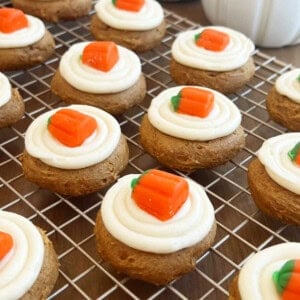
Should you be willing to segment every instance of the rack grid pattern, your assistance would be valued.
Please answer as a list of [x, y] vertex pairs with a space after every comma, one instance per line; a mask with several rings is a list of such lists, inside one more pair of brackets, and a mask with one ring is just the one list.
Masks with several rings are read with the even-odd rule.
[[[58, 66], [61, 55], [74, 43], [92, 39], [89, 30], [89, 16], [76, 21], [47, 24], [48, 30], [54, 35], [56, 42], [55, 55], [45, 63], [27, 70], [7, 73], [13, 86], [18, 88], [24, 99], [26, 106], [26, 114], [18, 123], [11, 127], [0, 130], [0, 208], [24, 215], [46, 231], [53, 243], [59, 256], [60, 266], [60, 274], [59, 279], [49, 299], [227, 299], [229, 284], [247, 258], [257, 251], [273, 244], [288, 241], [300, 241], [299, 231], [293, 226], [286, 226], [265, 216], [255, 207], [248, 189], [247, 178], [247, 166], [264, 140], [268, 138], [286, 132], [284, 128], [270, 120], [265, 108], [265, 99], [268, 91], [278, 76], [293, 67], [257, 50], [253, 55], [256, 65], [256, 73], [250, 83], [236, 93], [229, 96], [242, 112], [243, 118], [242, 124], [246, 133], [246, 146], [234, 159], [222, 166], [209, 170], [200, 170], [188, 174], [176, 173], [187, 176], [204, 186], [214, 206], [218, 227], [215, 243], [198, 261], [194, 271], [167, 285], [159, 287], [137, 281], [118, 273], [106, 263], [101, 260], [96, 250], [93, 232], [94, 220], [106, 190], [76, 199], [61, 196], [39, 188], [26, 180], [23, 176], [20, 160], [24, 146], [24, 132], [33, 119], [50, 109], [65, 105], [50, 92], [50, 82], [54, 73]], [[130, 162], [124, 173], [137, 173], [150, 168], [162, 168], [157, 161], [144, 152], [139, 143], [139, 124], [150, 103], [151, 99], [165, 89], [175, 85], [169, 75], [170, 47], [178, 32], [199, 27], [198, 25], [171, 12], [164, 11], [168, 25], [167, 34], [159, 47], [140, 55], [148, 89], [146, 98], [142, 104], [131, 109], [117, 118], [129, 144], [130, 152]], [[9, 1], [0, 1], [0, 6], [9, 6]]]

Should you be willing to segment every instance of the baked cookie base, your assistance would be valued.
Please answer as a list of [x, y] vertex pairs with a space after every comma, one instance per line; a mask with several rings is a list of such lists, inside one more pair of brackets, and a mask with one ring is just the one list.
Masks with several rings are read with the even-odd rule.
[[113, 182], [117, 179], [119, 174], [127, 165], [129, 157], [129, 151], [125, 136], [122, 135], [118, 145], [112, 154], [105, 160], [97, 164], [81, 169], [69, 170], [52, 167], [44, 163], [40, 160], [29, 155], [27, 151], [25, 150], [22, 157], [22, 166], [25, 178], [41, 187], [64, 195], [77, 196], [86, 195], [101, 189]]
[[245, 145], [245, 139], [244, 132], [241, 126], [230, 135], [220, 138], [205, 142], [184, 140], [179, 138], [173, 137], [162, 132], [155, 128], [150, 122], [147, 113], [143, 118], [140, 129], [140, 141], [144, 149], [152, 156], [156, 158], [159, 162], [168, 167], [187, 172], [202, 168], [212, 168], [225, 163], [236, 155]]
[[3, 128], [11, 125], [15, 123], [19, 120], [21, 119], [25, 112], [25, 108], [23, 100], [17, 89], [12, 89], [12, 96], [10, 100], [2, 106], [0, 108], [0, 128]]
[[287, 97], [278, 93], [275, 87], [272, 87], [268, 94], [266, 101], [266, 106], [270, 116], [274, 121], [282, 125], [292, 131], [300, 131], [300, 104], [295, 102], [291, 100]]
[[235, 276], [230, 286], [229, 291], [229, 296], [228, 300], [241, 300], [241, 298], [238, 286], [238, 277], [239, 279], [238, 275], [236, 276]]
[[62, 19], [66, 20], [73, 19], [83, 16], [88, 14], [91, 8], [92, 0], [54, 0], [50, 1], [38, 0], [33, 1], [31, 0], [11, 0], [14, 7], [22, 10], [27, 14], [39, 17], [50, 22], [57, 22]]
[[196, 260], [213, 244], [216, 232], [216, 223], [214, 223], [211, 229], [204, 239], [193, 246], [183, 249], [173, 253], [163, 254], [158, 254], [140, 251], [129, 247], [113, 237], [106, 229], [103, 223], [100, 210], [96, 218], [95, 232], [98, 251], [101, 257], [119, 271], [124, 273], [133, 278], [139, 279], [153, 284], [160, 285], [166, 284], [171, 281], [193, 270], [196, 264]]
[[275, 182], [271, 178], [266, 171], [264, 166], [258, 159], [254, 159], [250, 164], [248, 168], [248, 181], [251, 194], [254, 201], [258, 208], [268, 215], [272, 217], [280, 220], [285, 223], [289, 223], [293, 224], [300, 225], [300, 196], [282, 187]]
[[196, 85], [208, 87], [216, 90], [222, 93], [231, 93], [235, 92], [240, 88], [246, 84], [253, 76], [255, 72], [255, 67], [254, 62], [251, 56], [248, 61], [241, 67], [230, 71], [220, 72], [204, 70], [198, 69], [183, 65], [178, 62], [173, 58], [171, 58], [170, 65], [170, 74], [173, 79], [177, 84], [184, 85]]
[[52, 290], [55, 284], [59, 274], [59, 265], [56, 253], [51, 242], [43, 231], [44, 230], [38, 229], [43, 239], [44, 245], [44, 259], [42, 267], [38, 277], [33, 285], [21, 299], [22, 300], [46, 299]]
[[131, 107], [142, 102], [145, 97], [146, 93], [146, 83], [145, 78], [143, 74], [141, 74], [138, 80], [134, 85], [127, 89], [118, 93], [106, 94], [94, 94], [80, 91], [69, 84], [62, 76], [58, 70], [57, 70], [51, 82], [51, 88], [52, 92], [61, 98], [65, 102], [69, 104], [82, 104], [91, 105], [97, 107], [115, 115], [120, 114], [124, 112]]
[[113, 28], [106, 24], [96, 15], [94, 15], [91, 20], [90, 30], [92, 34], [96, 40], [109, 40], [113, 41], [118, 44], [135, 51], [140, 52], [144, 52], [153, 48], [159, 44], [164, 36], [166, 31], [166, 25], [163, 19], [162, 23], [153, 29], [145, 31], [137, 31], [121, 30]]
[[55, 43], [53, 38], [47, 29], [43, 38], [37, 42], [31, 45], [25, 47], [15, 48], [0, 48], [0, 71], [10, 71], [14, 70], [23, 69], [39, 64], [47, 60], [54, 52], [55, 47]]

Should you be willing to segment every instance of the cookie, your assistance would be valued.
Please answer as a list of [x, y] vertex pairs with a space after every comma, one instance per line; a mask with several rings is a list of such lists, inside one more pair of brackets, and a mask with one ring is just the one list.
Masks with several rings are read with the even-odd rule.
[[113, 67], [108, 71], [102, 71], [94, 68], [83, 63], [79, 58], [87, 47], [92, 44], [101, 44], [102, 42], [89, 43], [90, 42], [86, 42], [73, 45], [62, 57], [58, 68], [51, 82], [51, 91], [67, 103], [72, 104], [82, 104], [91, 105], [102, 109], [112, 114], [119, 114], [124, 112], [131, 107], [143, 101], [146, 94], [146, 83], [145, 78], [141, 71], [141, 64], [137, 55], [133, 52], [121, 46], [116, 46], [119, 54], [119, 58]]
[[57, 0], [47, 1], [39, 0], [35, 1], [27, 0], [11, 0], [14, 7], [22, 10], [26, 13], [31, 15], [36, 16], [50, 22], [57, 22], [60, 20], [71, 20], [88, 14], [91, 8], [91, 0]]
[[266, 106], [270, 116], [274, 121], [282, 125], [292, 131], [300, 131], [300, 68], [288, 72], [280, 76], [276, 81], [275, 85], [269, 92], [266, 101]]
[[[137, 11], [131, 11], [124, 8], [120, 8], [118, 1], [113, 2], [109, 0], [100, 0], [95, 6], [96, 14], [92, 17], [90, 29], [92, 34], [96, 40], [111, 40], [125, 47], [138, 52], [143, 52], [152, 49], [160, 43], [166, 32], [166, 25], [164, 19], [163, 9], [157, 1], [151, 0], [145, 0], [143, 6]], [[126, 0], [122, 2], [131, 2]]]
[[[252, 197], [258, 208], [266, 214], [283, 222], [300, 225], [300, 191], [299, 187], [300, 173], [300, 166], [295, 160], [290, 158], [289, 155], [294, 148], [300, 141], [300, 133], [288, 133], [270, 139], [264, 142], [258, 153], [258, 158], [253, 160], [250, 164], [248, 170], [248, 178], [249, 186]], [[293, 152], [296, 153], [295, 149]]]
[[[251, 55], [254, 50], [254, 44], [244, 35], [234, 30], [228, 28], [217, 26], [209, 26], [194, 30], [183, 32], [178, 35], [172, 46], [171, 52], [172, 54], [170, 65], [170, 75], [177, 84], [183, 84], [205, 86], [219, 91], [223, 93], [233, 93], [243, 86], [253, 77], [255, 70], [255, 66]], [[225, 40], [222, 48], [219, 47], [220, 34]], [[206, 39], [207, 32], [209, 33]]]
[[[149, 108], [148, 113], [143, 118], [140, 128], [140, 141], [145, 151], [154, 157], [162, 164], [175, 169], [188, 172], [201, 168], [211, 168], [225, 163], [235, 156], [242, 148], [245, 144], [245, 138], [243, 129], [240, 125], [241, 121], [241, 115], [238, 109], [228, 98], [216, 91], [200, 87], [181, 86], [172, 88], [166, 90], [153, 99]], [[198, 91], [203, 91], [207, 92], [214, 97], [214, 102], [211, 112], [205, 117], [201, 117], [175, 111], [172, 105], [171, 99], [180, 93], [186, 88]]]
[[[233, 280], [229, 292], [229, 300], [235, 300], [270, 299], [274, 300], [287, 299], [300, 299], [300, 294], [299, 289], [293, 287], [299, 287], [300, 282], [295, 278], [299, 277], [300, 254], [300, 243], [292, 242], [288, 242], [269, 247], [260, 251], [248, 259], [237, 276]], [[288, 298], [288, 296], [293, 297], [295, 298]]]
[[58, 268], [59, 266], [57, 256], [51, 242], [43, 231], [35, 226], [28, 220], [22, 216], [13, 213], [0, 210], [1, 257], [0, 258], [1, 264], [0, 283], [1, 281], [0, 296], [1, 299], [46, 299], [53, 288], [58, 277]]
[[[120, 127], [116, 120], [109, 114], [97, 108], [83, 105], [73, 105], [63, 109], [58, 109], [47, 112], [35, 119], [26, 131], [25, 138], [25, 148], [22, 159], [22, 165], [25, 178], [43, 188], [65, 195], [78, 196], [88, 194], [96, 191], [108, 185], [117, 179], [119, 174], [127, 165], [129, 156], [127, 143], [125, 138], [121, 133]], [[95, 127], [90, 131], [89, 127], [85, 127], [87, 122], [95, 123]], [[81, 134], [87, 132], [91, 132], [89, 136], [83, 136], [81, 141], [77, 141]], [[56, 132], [63, 128], [62, 132]], [[47, 124], [50, 117], [49, 126]], [[71, 144], [76, 141], [76, 145]], [[80, 122], [76, 121], [80, 118]]]
[[22, 118], [23, 114], [24, 116], [25, 109], [23, 100], [17, 89], [12, 89], [12, 88], [7, 78], [4, 74], [0, 72], [0, 128], [9, 126], [15, 123]]
[[13, 22], [6, 21], [5, 24], [10, 24], [12, 32], [5, 32], [7, 29], [0, 26], [0, 71], [7, 71], [23, 69], [39, 64], [45, 61], [54, 53], [55, 43], [53, 37], [45, 27], [42, 21], [35, 17], [28, 15], [24, 15], [20, 10], [9, 8], [0, 8], [0, 18], [9, 18], [5, 15], [2, 16], [4, 10], [5, 14], [7, 10], [13, 15], [18, 14], [18, 17], [23, 18], [24, 22], [28, 22], [23, 27], [15, 30], [13, 26]]
[[[193, 270], [197, 260], [212, 244], [216, 233], [216, 225], [213, 208], [204, 190], [201, 186], [189, 179], [185, 179], [168, 173], [156, 170], [150, 170], [135, 181], [138, 176], [133, 174], [122, 177], [106, 194], [102, 202], [101, 210], [98, 212], [95, 228], [97, 247], [101, 257], [119, 271], [124, 273], [133, 278], [139, 279], [157, 285], [165, 284]], [[173, 187], [177, 192], [172, 200], [176, 202], [181, 197], [183, 201], [177, 209], [171, 213], [170, 207], [174, 208], [173, 203], [165, 210], [164, 205], [159, 203], [162, 196], [168, 198], [173, 193]], [[152, 181], [159, 180], [165, 194], [160, 190], [157, 184], [148, 185]], [[147, 202], [150, 194], [157, 195], [152, 203]], [[187, 189], [186, 194], [181, 192], [184, 184]], [[165, 180], [173, 183], [165, 187]], [[132, 179], [136, 185], [131, 189]], [[142, 200], [137, 197], [139, 192]], [[144, 191], [144, 186], [149, 188]], [[176, 218], [180, 214], [182, 218]]]

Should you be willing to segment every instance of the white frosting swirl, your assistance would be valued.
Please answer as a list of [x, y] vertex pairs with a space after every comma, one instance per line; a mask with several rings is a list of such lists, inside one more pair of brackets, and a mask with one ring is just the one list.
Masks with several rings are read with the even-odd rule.
[[148, 117], [151, 124], [160, 131], [166, 134], [179, 138], [189, 140], [206, 141], [229, 135], [237, 129], [241, 122], [241, 114], [238, 108], [224, 95], [214, 90], [203, 87], [197, 87], [214, 93], [214, 108], [206, 118], [197, 117], [175, 112], [173, 109], [170, 101], [171, 97], [177, 95], [184, 86], [178, 86], [165, 90], [152, 100], [152, 101], [148, 111]]
[[[245, 64], [249, 58], [255, 47], [252, 41], [243, 34], [229, 28], [218, 26], [212, 26], [208, 27], [203, 27], [199, 29], [180, 33], [174, 42], [171, 49], [173, 58], [180, 63], [187, 66], [198, 69], [216, 71], [227, 71], [239, 68]], [[197, 34], [208, 28], [217, 30], [229, 34], [230, 38], [230, 41], [226, 48], [222, 51], [210, 51], [196, 45], [194, 37]]]
[[39, 159], [48, 165], [59, 168], [66, 169], [78, 169], [87, 167], [93, 165], [102, 161], [109, 157], [118, 145], [120, 139], [121, 133], [120, 127], [117, 121], [109, 114], [102, 110], [95, 107], [84, 105], [72, 105], [66, 108], [69, 108], [91, 116], [97, 120], [98, 127], [95, 131], [81, 146], [75, 147], [67, 147], [54, 138], [47, 129], [47, 124], [48, 120], [59, 108], [45, 113], [41, 115], [32, 122], [28, 128], [25, 135], [25, 148], [30, 155]]
[[300, 104], [300, 79], [298, 79], [300, 76], [300, 68], [298, 68], [290, 71], [282, 75], [277, 79], [275, 83], [275, 87], [278, 93], [282, 95], [286, 96], [293, 101]]
[[106, 24], [113, 28], [124, 30], [139, 31], [143, 31], [152, 29], [158, 26], [163, 21], [164, 15], [163, 10], [161, 6], [157, 1], [153, 0], [145, 0], [145, 3], [141, 10], [137, 12], [133, 12], [117, 8], [112, 2], [112, 0], [100, 0], [95, 6], [96, 13], [99, 19], [100, 19]]
[[17, 214], [3, 211], [0, 210], [0, 231], [10, 234], [12, 236], [14, 244], [12, 249], [8, 255], [6, 255], [0, 263], [0, 299], [12, 300], [21, 298], [31, 287], [36, 280], [40, 272], [44, 258], [44, 247], [43, 240], [37, 228], [29, 221], [25, 218]]
[[191, 180], [187, 179], [189, 186], [189, 195], [187, 200], [179, 210], [176, 215], [167, 221], [163, 222], [139, 208], [135, 202], [131, 197], [131, 180], [139, 176], [139, 174], [131, 174], [119, 179], [109, 190], [106, 194], [102, 202], [101, 213], [104, 224], [107, 230], [117, 239], [129, 246], [136, 249], [153, 253], [170, 253], [193, 245], [202, 240], [209, 232], [214, 222], [214, 210], [203, 188]]
[[288, 260], [295, 259], [300, 259], [300, 243], [291, 242], [289, 243], [279, 244], [265, 249], [257, 253], [248, 260], [240, 271], [239, 276], [238, 285], [241, 299], [246, 300], [266, 300], [264, 299], [280, 300], [281, 298], [277, 292], [272, 279], [272, 274], [280, 269]]
[[62, 56], [59, 67], [59, 70], [61, 74], [68, 83], [80, 91], [97, 94], [116, 93], [124, 90], [130, 87], [136, 83], [141, 73], [141, 65], [139, 57], [132, 51], [120, 46], [117, 46], [119, 53], [119, 60], [109, 72], [103, 72], [86, 65], [82, 63], [81, 58], [84, 48], [91, 42], [82, 42], [71, 46], [67, 52]]
[[296, 193], [294, 194], [300, 195], [300, 166], [298, 166], [289, 158], [288, 153], [300, 140], [300, 132], [296, 133], [289, 133], [280, 135], [269, 139], [265, 141], [259, 150], [258, 155], [259, 160], [265, 167], [266, 171], [271, 178], [277, 183], [281, 186], [290, 191]]
[[4, 74], [0, 72], [0, 107], [4, 105], [11, 99], [12, 95], [11, 90], [11, 86], [8, 79]]
[[39, 19], [35, 17], [28, 15], [26, 15], [26, 16], [28, 20], [29, 26], [11, 33], [4, 33], [0, 32], [0, 49], [7, 48], [14, 48], [25, 47], [33, 44], [40, 40], [45, 34], [46, 29], [45, 28], [44, 23]]

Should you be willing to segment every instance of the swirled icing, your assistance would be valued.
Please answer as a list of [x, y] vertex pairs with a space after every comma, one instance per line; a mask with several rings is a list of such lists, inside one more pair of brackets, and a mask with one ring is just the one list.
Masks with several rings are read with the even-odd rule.
[[228, 135], [235, 131], [239, 126], [241, 122], [241, 114], [237, 107], [224, 95], [212, 89], [201, 87], [201, 89], [211, 91], [214, 95], [215, 100], [213, 109], [206, 118], [202, 118], [183, 114], [175, 112], [172, 107], [170, 101], [171, 97], [177, 95], [184, 86], [178, 86], [165, 90], [152, 100], [152, 101], [148, 111], [148, 117], [150, 122], [155, 128], [164, 133], [175, 137], [188, 140], [207, 141]]
[[[172, 46], [172, 55], [175, 60], [180, 63], [187, 66], [198, 69], [216, 71], [227, 71], [236, 69], [244, 65], [248, 60], [251, 54], [254, 50], [254, 45], [251, 40], [241, 33], [225, 27], [217, 26], [212, 26], [210, 27], [203, 27], [199, 29], [183, 32], [178, 35]], [[195, 35], [201, 32], [207, 28], [213, 29], [227, 33], [230, 37], [230, 42], [224, 50], [219, 52], [207, 50], [196, 45], [194, 38]]]
[[161, 6], [157, 1], [151, 0], [145, 0], [145, 3], [141, 10], [137, 12], [132, 12], [116, 8], [111, 0], [100, 0], [95, 6], [96, 13], [99, 19], [100, 19], [106, 24], [114, 28], [124, 30], [143, 31], [152, 29], [158, 26], [162, 22], [164, 17], [163, 10]]
[[0, 72], [0, 107], [4, 105], [11, 99], [12, 95], [11, 90], [11, 86], [8, 79], [4, 74]]
[[286, 96], [293, 101], [300, 104], [300, 79], [298, 79], [300, 76], [300, 68], [298, 68], [285, 73], [278, 78], [275, 83], [275, 87], [278, 93], [282, 95]]
[[33, 44], [40, 40], [45, 34], [46, 29], [45, 28], [44, 23], [39, 19], [35, 17], [28, 15], [26, 15], [26, 16], [28, 20], [29, 26], [11, 33], [4, 33], [0, 32], [0, 49], [7, 48], [14, 48], [25, 47]]
[[163, 222], [142, 210], [137, 205], [131, 197], [131, 180], [139, 176], [138, 174], [131, 174], [120, 179], [110, 189], [106, 194], [102, 202], [101, 213], [104, 224], [106, 228], [114, 237], [130, 247], [140, 250], [155, 253], [170, 253], [191, 246], [200, 241], [208, 234], [214, 222], [214, 210], [203, 188], [191, 180], [187, 179], [189, 186], [189, 195], [187, 200], [175, 215], [167, 221]]
[[3, 211], [0, 210], [0, 231], [6, 232], [12, 236], [14, 244], [12, 249], [0, 262], [0, 299], [4, 299], [8, 300], [21, 298], [31, 287], [36, 280], [40, 272], [43, 263], [44, 255], [44, 246], [42, 237], [37, 228], [29, 221], [25, 218], [17, 214]]
[[97, 120], [98, 127], [92, 135], [79, 147], [67, 147], [54, 138], [47, 129], [47, 124], [48, 120], [58, 109], [47, 112], [41, 115], [32, 122], [28, 128], [25, 135], [25, 148], [30, 155], [39, 159], [48, 165], [59, 168], [66, 169], [78, 169], [87, 167], [93, 165], [102, 161], [109, 157], [118, 145], [120, 139], [121, 133], [120, 127], [117, 121], [111, 115], [100, 109], [85, 105], [72, 105], [67, 108], [77, 110], [80, 112], [91, 116]]
[[80, 91], [97, 94], [112, 93], [116, 93], [124, 90], [130, 87], [136, 83], [141, 73], [141, 64], [138, 56], [132, 51], [120, 46], [117, 46], [119, 53], [119, 60], [109, 72], [103, 72], [86, 65], [81, 62], [81, 57], [84, 47], [90, 43], [88, 42], [82, 42], [74, 45], [62, 56], [59, 67], [59, 70], [64, 79], [71, 85]]
[[248, 260], [242, 268], [239, 274], [238, 286], [241, 297], [244, 300], [262, 300], [266, 299], [279, 300], [281, 299], [272, 280], [272, 274], [281, 268], [285, 262], [291, 259], [300, 259], [300, 243], [295, 243], [291, 242], [289, 243], [279, 244], [265, 249], [257, 253]]
[[289, 158], [288, 153], [300, 140], [300, 133], [287, 133], [269, 139], [265, 141], [259, 150], [258, 155], [259, 160], [265, 167], [266, 171], [271, 178], [277, 183], [281, 186], [290, 191], [300, 195], [300, 167], [298, 166]]

